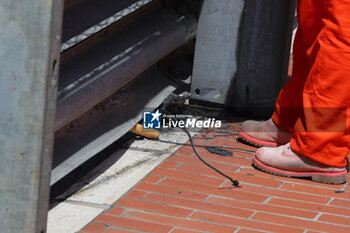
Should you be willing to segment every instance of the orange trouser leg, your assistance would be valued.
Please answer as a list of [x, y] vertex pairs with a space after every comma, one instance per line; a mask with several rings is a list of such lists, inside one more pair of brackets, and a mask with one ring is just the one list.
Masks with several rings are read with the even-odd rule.
[[298, 6], [299, 29], [295, 41], [293, 59], [294, 68], [292, 79], [282, 90], [277, 102], [275, 111], [272, 118], [280, 127], [293, 132], [293, 137], [291, 141], [291, 148], [297, 152], [323, 164], [335, 166], [345, 166], [347, 156], [350, 150], [350, 132], [349, 115], [345, 113], [349, 111], [350, 101], [350, 1], [346, 0], [300, 0]]
[[320, 1], [298, 1], [298, 6], [297, 6], [299, 26], [295, 38], [293, 48], [293, 71], [291, 80], [288, 83], [280, 92], [276, 105], [275, 111], [272, 117], [273, 121], [282, 128], [293, 133], [295, 124], [302, 114], [302, 105], [303, 89], [309, 73], [313, 65], [313, 61], [309, 61], [307, 54], [307, 50], [312, 46], [323, 26], [321, 16], [315, 11], [315, 7], [322, 8], [322, 0]]

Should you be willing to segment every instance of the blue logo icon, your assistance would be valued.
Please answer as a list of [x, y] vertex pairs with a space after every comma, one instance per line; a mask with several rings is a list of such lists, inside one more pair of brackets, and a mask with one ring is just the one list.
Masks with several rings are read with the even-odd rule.
[[143, 128], [146, 129], [160, 129], [161, 127], [161, 114], [158, 109], [157, 112], [144, 112], [144, 116]]

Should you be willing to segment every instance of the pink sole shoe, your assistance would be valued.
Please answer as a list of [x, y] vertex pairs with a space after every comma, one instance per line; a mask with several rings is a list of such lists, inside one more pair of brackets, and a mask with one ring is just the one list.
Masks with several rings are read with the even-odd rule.
[[309, 171], [311, 172], [303, 171], [297, 171], [299, 172], [277, 169], [279, 168], [272, 167], [263, 163], [255, 156], [254, 155], [253, 161], [253, 165], [258, 169], [271, 174], [284, 177], [310, 178], [311, 178], [312, 181], [329, 184], [341, 184], [346, 182], [347, 174], [347, 170], [345, 170], [337, 172], [329, 172]]
[[244, 132], [241, 130], [239, 130], [239, 138], [247, 143], [257, 147], [277, 147], [281, 145], [282, 144], [275, 143], [277, 142], [272, 142], [260, 140], [248, 135], [248, 134]]

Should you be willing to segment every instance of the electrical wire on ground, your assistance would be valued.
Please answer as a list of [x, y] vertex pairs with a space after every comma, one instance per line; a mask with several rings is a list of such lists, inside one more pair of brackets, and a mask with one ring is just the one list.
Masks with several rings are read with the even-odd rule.
[[239, 181], [237, 180], [232, 179], [231, 177], [225, 174], [218, 169], [214, 167], [205, 161], [198, 153], [196, 149], [191, 135], [187, 129], [186, 128], [182, 128], [182, 129], [187, 135], [188, 136], [192, 146], [193, 150], [200, 161], [201, 161], [210, 168], [212, 169], [221, 175], [225, 177], [231, 181], [232, 185], [237, 186], [235, 187], [240, 187], [239, 185]]
[[[192, 137], [189, 131], [185, 128], [181, 128], [186, 134], [188, 136], [191, 143], [190, 145], [188, 144], [175, 143], [173, 144], [187, 145], [185, 146], [192, 146], [194, 152], [199, 160], [205, 164], [207, 166], [226, 178], [231, 181], [232, 185], [236, 187], [240, 187], [239, 185], [239, 181], [234, 179], [222, 172], [218, 169], [211, 165], [202, 158], [197, 151], [196, 148], [197, 145], [194, 144]], [[233, 149], [246, 152], [253, 153], [253, 151], [249, 151], [247, 150], [235, 148], [230, 148], [219, 146], [217, 147], [219, 148]], [[168, 112], [164, 106], [163, 110], [166, 112]], [[202, 114], [201, 113], [202, 117], [201, 118], [205, 119], [205, 116]], [[176, 117], [177, 120], [181, 119], [182, 118]], [[161, 141], [163, 140], [159, 140], [157, 141]], [[202, 146], [200, 147], [204, 147], [206, 146]], [[165, 140], [164, 142], [166, 142]], [[167, 143], [169, 143], [168, 141]], [[181, 111], [180, 112], [181, 114]]]

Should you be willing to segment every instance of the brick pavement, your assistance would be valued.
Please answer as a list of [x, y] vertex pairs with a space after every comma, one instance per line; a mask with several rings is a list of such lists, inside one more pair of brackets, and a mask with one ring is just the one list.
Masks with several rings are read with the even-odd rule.
[[[251, 167], [251, 159], [256, 148], [244, 144], [236, 140], [239, 123], [224, 124], [225, 129], [213, 130], [204, 130], [194, 139], [197, 145], [223, 146], [234, 148], [229, 150], [233, 152], [233, 157], [225, 157], [209, 153], [204, 147], [198, 147], [199, 153], [209, 162], [235, 179], [240, 180], [241, 188], [234, 187], [225, 179], [201, 163], [195, 156], [190, 146], [183, 146], [153, 171], [108, 210], [100, 215], [79, 232], [86, 233], [150, 232], [169, 232], [173, 233], [194, 232], [216, 232], [220, 233], [229, 232], [249, 233], [258, 232], [290, 232], [297, 233], [330, 232], [335, 233], [350, 232], [350, 188], [347, 184], [339, 185], [328, 185], [312, 182], [308, 180], [278, 177], [263, 173]], [[345, 192], [334, 192], [338, 190], [345, 190]], [[241, 151], [236, 149], [245, 149]]]

